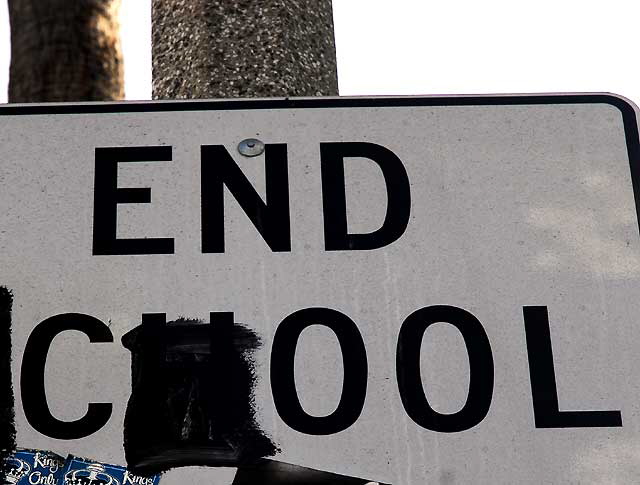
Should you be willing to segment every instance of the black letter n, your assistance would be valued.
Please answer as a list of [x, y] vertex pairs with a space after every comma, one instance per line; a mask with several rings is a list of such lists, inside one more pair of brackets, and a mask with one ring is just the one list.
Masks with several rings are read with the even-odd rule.
[[202, 145], [201, 150], [202, 190], [202, 253], [221, 253], [225, 251], [224, 230], [224, 189], [225, 185], [274, 253], [291, 251], [287, 155], [286, 143], [266, 145], [265, 156], [266, 202], [264, 202], [225, 148], [220, 145]]

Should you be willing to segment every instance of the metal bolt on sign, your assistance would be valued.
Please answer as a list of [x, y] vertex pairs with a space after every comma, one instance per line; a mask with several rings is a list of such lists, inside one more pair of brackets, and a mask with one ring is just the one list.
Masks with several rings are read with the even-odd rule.
[[251, 138], [243, 140], [239, 143], [238, 148], [239, 153], [247, 157], [253, 157], [261, 155], [265, 149], [265, 144], [261, 141], [257, 139]]

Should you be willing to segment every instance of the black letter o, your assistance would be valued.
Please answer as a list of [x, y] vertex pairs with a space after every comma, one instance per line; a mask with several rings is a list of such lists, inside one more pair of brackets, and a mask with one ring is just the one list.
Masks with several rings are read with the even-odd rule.
[[[489, 340], [480, 322], [471, 313], [453, 306], [438, 305], [422, 308], [411, 314], [402, 324], [397, 347], [396, 369], [400, 395], [404, 408], [411, 419], [425, 429], [441, 432], [450, 433], [467, 430], [480, 423], [488, 413], [491, 403], [494, 384], [494, 364]], [[423, 336], [428, 327], [436, 322], [446, 322], [456, 327], [462, 335], [468, 352], [470, 371], [470, 380], [467, 401], [461, 410], [452, 414], [437, 413], [430, 405], [424, 391], [420, 371], [420, 354]]]
[[[309, 308], [295, 312], [284, 319], [275, 333], [271, 357], [271, 384], [274, 401], [277, 411], [284, 422], [296, 431], [312, 435], [327, 435], [337, 433], [346, 429], [356, 422], [363, 409], [366, 395], [368, 372], [368, 367], [365, 346], [358, 328], [350, 318], [338, 311], [325, 308]], [[297, 394], [294, 373], [295, 354], [298, 340], [303, 330], [314, 324], [327, 326], [335, 333], [341, 348], [344, 370], [343, 388], [339, 404], [332, 414], [322, 417], [315, 417], [306, 413], [302, 407]]]

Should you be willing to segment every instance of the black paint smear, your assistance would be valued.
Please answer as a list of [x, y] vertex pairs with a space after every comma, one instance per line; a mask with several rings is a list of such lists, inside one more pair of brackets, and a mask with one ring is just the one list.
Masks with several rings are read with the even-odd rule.
[[254, 465], [239, 468], [232, 485], [345, 485], [365, 485], [371, 483], [385, 485], [380, 482], [345, 476], [275, 461], [269, 460], [262, 460]]
[[128, 403], [124, 425], [124, 450], [129, 469], [137, 473], [155, 473], [182, 466], [238, 466], [257, 462], [261, 458], [274, 455], [279, 450], [259, 427], [255, 418], [256, 409], [253, 394], [256, 379], [252, 353], [261, 343], [255, 332], [233, 322], [233, 313], [211, 313], [211, 323], [182, 318], [167, 324], [165, 314], [143, 314], [142, 324], [122, 337], [122, 344], [132, 352], [132, 393]]
[[11, 316], [13, 297], [11, 291], [4, 287], [0, 286], [0, 464], [16, 449], [16, 437], [14, 407], [14, 397], [12, 384], [11, 361]]

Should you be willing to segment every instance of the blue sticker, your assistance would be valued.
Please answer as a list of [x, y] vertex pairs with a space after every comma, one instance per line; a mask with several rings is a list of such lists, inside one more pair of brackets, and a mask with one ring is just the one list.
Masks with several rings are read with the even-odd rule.
[[51, 452], [38, 450], [19, 450], [9, 455], [4, 461], [2, 468], [2, 485], [59, 485], [65, 461], [62, 457]]
[[61, 485], [155, 485], [159, 483], [161, 475], [143, 476], [135, 475], [126, 469], [125, 467], [100, 463], [80, 458], [71, 455], [67, 458], [62, 475]]

